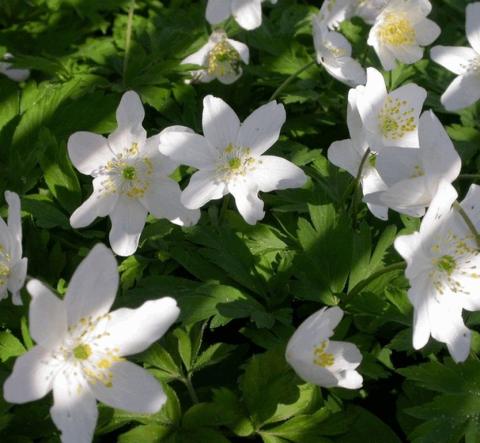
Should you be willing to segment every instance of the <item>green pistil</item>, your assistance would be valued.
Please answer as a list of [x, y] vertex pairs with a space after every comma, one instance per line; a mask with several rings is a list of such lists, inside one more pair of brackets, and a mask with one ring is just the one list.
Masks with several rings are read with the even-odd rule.
[[135, 168], [131, 166], [128, 166], [124, 168], [122, 172], [123, 177], [127, 180], [134, 180], [136, 176], [136, 172]]
[[369, 165], [373, 167], [374, 169], [376, 166], [377, 157], [376, 154], [371, 153], [368, 157], [368, 161]]
[[75, 358], [81, 360], [85, 360], [89, 358], [89, 357], [92, 353], [91, 349], [89, 345], [81, 344], [80, 344], [73, 349], [73, 354]]
[[444, 255], [438, 259], [436, 264], [439, 269], [446, 272], [450, 276], [455, 269], [456, 267], [456, 262], [454, 258], [452, 256], [448, 255]]
[[233, 170], [239, 169], [241, 165], [241, 161], [240, 158], [236, 157], [231, 159], [230, 159], [228, 163], [230, 168]]
[[398, 123], [393, 119], [388, 117], [384, 119], [382, 127], [383, 131], [384, 134], [388, 134], [397, 130], [398, 128]]

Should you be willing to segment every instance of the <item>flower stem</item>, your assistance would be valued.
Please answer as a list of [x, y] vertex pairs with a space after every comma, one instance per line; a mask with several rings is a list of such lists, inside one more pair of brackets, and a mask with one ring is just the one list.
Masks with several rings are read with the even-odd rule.
[[480, 236], [474, 224], [466, 212], [457, 200], [453, 204], [453, 206], [458, 213], [460, 214], [464, 221], [467, 226], [473, 235], [478, 249], [480, 249]]
[[308, 63], [292, 74], [277, 88], [269, 99], [268, 102], [275, 100], [284, 89], [298, 76], [309, 68], [316, 63], [314, 59]]
[[358, 294], [373, 281], [385, 274], [399, 270], [403, 270], [406, 266], [406, 262], [397, 262], [371, 274], [370, 276], [356, 284], [353, 289], [349, 291], [347, 295], [349, 298], [354, 296]]
[[480, 180], [480, 174], [460, 174], [458, 177], [458, 179], [467, 179]]
[[221, 208], [219, 214], [218, 220], [218, 224], [221, 225], [225, 217], [227, 211], [230, 204], [231, 196], [230, 194], [227, 194], [223, 199]]
[[191, 399], [194, 404], [198, 404], [199, 400], [193, 385], [192, 380], [192, 376], [193, 375], [189, 374], [182, 380], [187, 388], [189, 394]]
[[367, 160], [371, 152], [368, 147], [361, 160], [354, 182], [354, 188], [352, 201], [351, 206], [351, 211], [353, 220], [355, 220], [357, 212], [358, 204], [358, 195], [360, 187], [361, 179], [364, 167]]
[[133, 27], [133, 21], [135, 5], [135, 0], [132, 0], [129, 8], [127, 22], [127, 26], [125, 44], [125, 51], [123, 67], [123, 85], [126, 86], [126, 78], [127, 72], [130, 53], [131, 42], [131, 38]]

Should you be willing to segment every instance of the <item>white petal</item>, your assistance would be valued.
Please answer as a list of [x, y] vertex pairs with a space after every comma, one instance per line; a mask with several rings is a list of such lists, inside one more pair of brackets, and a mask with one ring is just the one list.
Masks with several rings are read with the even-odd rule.
[[436, 23], [429, 19], [423, 19], [419, 24], [415, 26], [415, 36], [418, 44], [422, 46], [427, 46], [437, 39], [441, 32], [441, 29]]
[[69, 137], [68, 142], [68, 150], [69, 156], [73, 164], [82, 174], [89, 175], [93, 175], [100, 167], [105, 165], [114, 155], [109, 147], [107, 139], [97, 134], [86, 132], [76, 132]]
[[72, 326], [78, 323], [80, 319], [92, 316], [92, 318], [102, 315], [108, 312], [115, 298], [118, 287], [118, 274], [116, 261], [111, 251], [102, 244], [97, 244], [82, 261], [75, 271], [70, 281], [64, 300], [66, 304], [67, 316], [68, 325]]
[[360, 389], [363, 384], [363, 378], [357, 371], [353, 370], [349, 370], [344, 373], [342, 373], [342, 377], [338, 380], [338, 386], [348, 389]]
[[28, 262], [28, 258], [22, 258], [11, 267], [9, 276], [7, 284], [8, 289], [12, 294], [12, 300], [13, 304], [18, 305], [22, 305], [22, 301], [20, 295], [20, 289], [24, 286], [27, 273]]
[[[353, 177], [357, 176], [362, 157], [355, 148], [352, 140], [348, 139], [334, 142], [329, 147], [327, 155], [330, 162], [350, 173]], [[365, 149], [366, 151], [366, 144]]]
[[14, 192], [5, 191], [5, 199], [8, 205], [8, 228], [15, 242], [18, 246], [19, 252], [20, 253], [17, 258], [21, 258], [22, 244], [22, 230], [20, 208], [20, 200], [18, 194]]
[[424, 208], [428, 206], [433, 196], [430, 193], [427, 185], [428, 181], [425, 176], [421, 176], [400, 181], [381, 193], [380, 199], [383, 205], [393, 209], [398, 212], [402, 213], [411, 214], [408, 210], [412, 210], [422, 216], [425, 212]]
[[475, 2], [467, 5], [466, 10], [466, 35], [469, 42], [473, 48], [478, 53], [480, 53], [480, 2]]
[[187, 187], [183, 191], [181, 197], [181, 201], [184, 206], [190, 209], [197, 209], [201, 207], [211, 200], [220, 199], [226, 194], [225, 184], [216, 179], [214, 171], [206, 170], [200, 170], [193, 174]]
[[96, 397], [102, 402], [112, 407], [136, 413], [151, 414], [158, 412], [165, 403], [167, 399], [159, 382], [150, 374], [144, 369], [134, 364], [127, 361], [124, 361], [113, 364], [110, 370], [113, 377], [111, 388], [99, 383], [90, 385], [92, 391]]
[[50, 363], [51, 359], [50, 352], [39, 346], [35, 346], [26, 353], [16, 359], [11, 375], [7, 378], [3, 387], [3, 393], [5, 400], [11, 403], [24, 403], [36, 400], [45, 396], [52, 388], [52, 381], [55, 374], [55, 367]]
[[252, 30], [259, 27], [262, 22], [262, 13], [261, 0], [232, 0], [232, 14], [235, 19], [239, 25], [243, 28], [247, 30]]
[[210, 144], [219, 151], [223, 151], [228, 145], [235, 142], [240, 126], [240, 122], [237, 116], [230, 106], [221, 99], [208, 94], [203, 101], [203, 113], [202, 122], [204, 135]]
[[110, 313], [108, 322], [105, 328], [108, 331], [109, 335], [103, 339], [102, 343], [111, 348], [118, 348], [119, 355], [124, 356], [141, 352], [148, 348], [152, 343], [160, 339], [175, 321], [179, 315], [180, 311], [174, 299], [169, 297], [164, 297], [156, 300], [148, 301], [136, 309], [121, 308]]
[[345, 370], [349, 370], [357, 368], [360, 364], [362, 360], [362, 355], [357, 346], [351, 343], [347, 342], [330, 340], [325, 351], [327, 353], [331, 353], [334, 357], [334, 362], [328, 369], [334, 372], [339, 372]]
[[395, 239], [394, 246], [396, 250], [409, 265], [410, 265], [418, 250], [421, 240], [420, 235], [417, 231], [412, 234], [408, 235], [401, 235]]
[[119, 200], [113, 211], [110, 213], [110, 217], [112, 226], [109, 235], [110, 244], [113, 250], [117, 255], [124, 256], [128, 256], [134, 254], [138, 247], [139, 240], [145, 224], [147, 213], [146, 209], [138, 200], [123, 196]]
[[135, 91], [128, 91], [123, 94], [119, 105], [116, 111], [116, 117], [119, 128], [130, 128], [136, 131], [141, 127], [145, 114], [143, 106], [139, 96]]
[[297, 355], [295, 347], [286, 351], [286, 359], [295, 371], [299, 377], [308, 382], [319, 386], [329, 388], [338, 386], [338, 379], [329, 370], [314, 363], [314, 357], [313, 352], [310, 351], [308, 357], [303, 351], [301, 355]]
[[102, 183], [106, 180], [104, 176], [95, 177], [92, 183], [94, 191], [85, 202], [73, 212], [70, 218], [70, 224], [75, 229], [82, 228], [89, 225], [98, 217], [102, 217], [106, 216], [112, 212], [118, 200], [118, 193], [106, 192]]
[[428, 174], [437, 175], [449, 182], [453, 182], [458, 177], [461, 167], [461, 160], [455, 148], [444, 127], [432, 111], [425, 111], [420, 118], [419, 130], [420, 152], [425, 171]]
[[197, 223], [201, 213], [197, 210], [190, 210], [184, 207], [180, 200], [181, 196], [181, 190], [178, 183], [168, 178], [157, 178], [155, 181], [155, 186], [151, 186], [141, 199], [141, 201], [145, 208], [157, 218], [165, 218], [182, 226], [191, 226]]
[[476, 102], [480, 97], [480, 78], [475, 75], [462, 75], [456, 78], [455, 78], [441, 97], [441, 102], [446, 109], [450, 111], [460, 110], [469, 106]]
[[231, 0], [208, 0], [206, 11], [206, 18], [209, 23], [214, 25], [219, 23], [225, 20], [230, 16], [231, 12]]
[[384, 149], [376, 156], [376, 167], [381, 177], [387, 185], [391, 186], [400, 181], [414, 176], [418, 167], [423, 167], [421, 160], [420, 149], [415, 149], [394, 147]]
[[180, 64], [193, 64], [201, 66], [206, 66], [208, 58], [208, 55], [214, 44], [208, 42], [199, 49], [199, 50], [182, 60]]
[[[434, 295], [428, 276], [423, 275], [414, 280], [411, 280], [411, 287], [408, 292], [408, 296], [414, 306], [413, 333], [412, 341], [414, 349], [422, 349], [428, 343], [431, 332], [428, 304], [436, 302], [432, 298]], [[400, 237], [400, 242], [395, 241], [395, 248], [401, 253], [408, 253], [410, 257], [414, 256], [420, 246], [419, 242], [413, 243], [419, 236], [417, 232], [413, 235]]]
[[160, 135], [160, 142], [159, 149], [162, 154], [181, 164], [192, 166], [198, 169], [213, 167], [218, 155], [217, 153], [208, 142], [206, 138], [198, 134], [188, 133], [184, 131], [163, 131]]
[[228, 85], [232, 84], [236, 81], [242, 76], [243, 72], [242, 68], [239, 68], [237, 73], [233, 74], [227, 74], [220, 76], [216, 78], [223, 84]]
[[400, 46], [396, 46], [390, 45], [388, 48], [392, 55], [398, 60], [405, 64], [413, 64], [423, 58], [424, 48], [417, 45]]
[[246, 64], [250, 63], [249, 62], [249, 49], [247, 45], [241, 42], [235, 40], [229, 39], [227, 39], [227, 42], [237, 51], [240, 56], [241, 60]]
[[430, 50], [430, 56], [432, 60], [454, 73], [458, 75], [464, 74], [467, 70], [469, 61], [477, 57], [477, 53], [472, 49], [468, 47], [457, 47], [435, 46]]
[[249, 147], [254, 155], [261, 155], [277, 141], [282, 127], [286, 119], [286, 113], [283, 105], [273, 101], [262, 106], [249, 115], [242, 124], [239, 131], [236, 146]]
[[245, 183], [242, 181], [238, 181], [228, 184], [228, 189], [235, 199], [236, 206], [240, 214], [248, 224], [254, 225], [266, 215], [263, 209], [264, 203], [258, 196], [258, 187], [251, 183]]
[[2, 72], [6, 75], [6, 76], [12, 80], [17, 82], [21, 82], [27, 80], [30, 75], [30, 70], [26, 69], [23, 69], [9, 68]]
[[63, 341], [67, 333], [67, 315], [65, 303], [56, 296], [42, 283], [38, 280], [30, 280], [27, 285], [27, 289], [33, 299], [30, 304], [29, 319], [30, 334], [35, 341], [47, 349], [53, 349]]
[[263, 192], [292, 188], [297, 188], [301, 187], [305, 184], [307, 177], [302, 169], [287, 160], [280, 157], [264, 155], [258, 158], [254, 171], [248, 174], [247, 180], [252, 180], [258, 185], [258, 189]]
[[62, 443], [90, 443], [92, 442], [98, 415], [97, 407], [95, 398], [87, 387], [77, 389], [71, 378], [66, 378], [61, 372], [55, 379], [53, 384], [54, 404], [50, 411], [51, 417], [56, 426], [62, 433]]
[[349, 131], [350, 136], [352, 140], [356, 147], [361, 148], [360, 150], [363, 154], [367, 147], [365, 146], [366, 142], [365, 133], [361, 117], [359, 113], [357, 105], [357, 101], [359, 93], [356, 88], [354, 90], [353, 88], [349, 90], [348, 96], [347, 115], [347, 124]]

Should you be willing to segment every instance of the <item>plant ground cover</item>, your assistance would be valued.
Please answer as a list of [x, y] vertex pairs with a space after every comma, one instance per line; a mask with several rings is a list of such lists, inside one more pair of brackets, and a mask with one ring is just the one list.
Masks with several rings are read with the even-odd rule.
[[[0, 54], [13, 53], [16, 67], [32, 70], [29, 79], [18, 83], [0, 76], [0, 190], [18, 192], [21, 200], [24, 256], [28, 258], [28, 278], [40, 279], [64, 297], [74, 270], [98, 242], [109, 246], [110, 220], [106, 216], [81, 229], [73, 229], [68, 218], [92, 192], [92, 179], [74, 169], [67, 147], [69, 136], [79, 130], [108, 135], [117, 128], [115, 112], [125, 91], [137, 91], [145, 107], [144, 127], [150, 137], [171, 126], [180, 124], [202, 134], [203, 99], [209, 95], [221, 98], [235, 110], [241, 121], [273, 98], [285, 106], [286, 118], [279, 139], [267, 153], [289, 159], [309, 176], [305, 186], [261, 194], [267, 215], [253, 226], [245, 222], [230, 196], [205, 204], [198, 223], [184, 228], [149, 214], [135, 254], [117, 258], [121, 284], [113, 308], [137, 308], [143, 303], [166, 295], [176, 299], [181, 317], [159, 341], [130, 359], [160, 380], [168, 400], [159, 412], [150, 415], [127, 412], [100, 403], [94, 441], [129, 443], [218, 443], [250, 441], [269, 443], [313, 443], [480, 442], [480, 315], [476, 312], [464, 312], [465, 325], [472, 330], [470, 354], [464, 363], [455, 363], [444, 344], [432, 339], [419, 351], [412, 347], [414, 310], [406, 294], [409, 288], [404, 261], [394, 247], [396, 236], [412, 234], [420, 228], [421, 218], [391, 212], [388, 221], [377, 219], [368, 211], [355, 178], [326, 159], [331, 143], [350, 137], [346, 121], [349, 88], [329, 75], [315, 60], [311, 23], [322, 1], [280, 0], [274, 5], [264, 2], [262, 26], [248, 32], [231, 18], [223, 24], [228, 36], [249, 46], [250, 62], [242, 66], [243, 74], [234, 84], [189, 82], [193, 65], [180, 62], [206, 44], [212, 28], [205, 19], [206, 2], [189, 0], [28, 0], [0, 1]], [[454, 76], [430, 59], [428, 47], [422, 60], [384, 72], [377, 56], [367, 42], [370, 26], [356, 16], [341, 23], [340, 31], [352, 44], [354, 56], [365, 66], [382, 70], [389, 92], [413, 82], [429, 92], [423, 109], [432, 109], [446, 129], [462, 161], [462, 174], [454, 185], [462, 199], [473, 181], [479, 179], [480, 104], [453, 113], [447, 112], [439, 99]], [[340, 306], [345, 313], [332, 338], [356, 344], [363, 358], [358, 370], [364, 379], [361, 389], [324, 388], [302, 381], [285, 359], [285, 348], [294, 331], [308, 316], [326, 306]], [[60, 434], [50, 418], [51, 394], [38, 401], [17, 405], [0, 398], [0, 441], [5, 443], [60, 442]], [[30, 294], [22, 289], [23, 306], [16, 306], [8, 299], [0, 301], [0, 380], [2, 384], [12, 372], [15, 359], [34, 347], [29, 326]], [[434, 45], [465, 46], [465, 0], [436, 0], [429, 16], [443, 30]], [[182, 165], [170, 175], [184, 190], [196, 168]], [[6, 221], [6, 203], [0, 214]]]

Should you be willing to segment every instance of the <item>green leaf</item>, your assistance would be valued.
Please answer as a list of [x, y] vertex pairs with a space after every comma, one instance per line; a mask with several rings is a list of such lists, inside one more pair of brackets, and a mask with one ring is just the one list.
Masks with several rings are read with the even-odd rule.
[[3, 363], [12, 357], [17, 357], [23, 354], [26, 350], [25, 348], [19, 340], [9, 332], [0, 332], [0, 359]]

